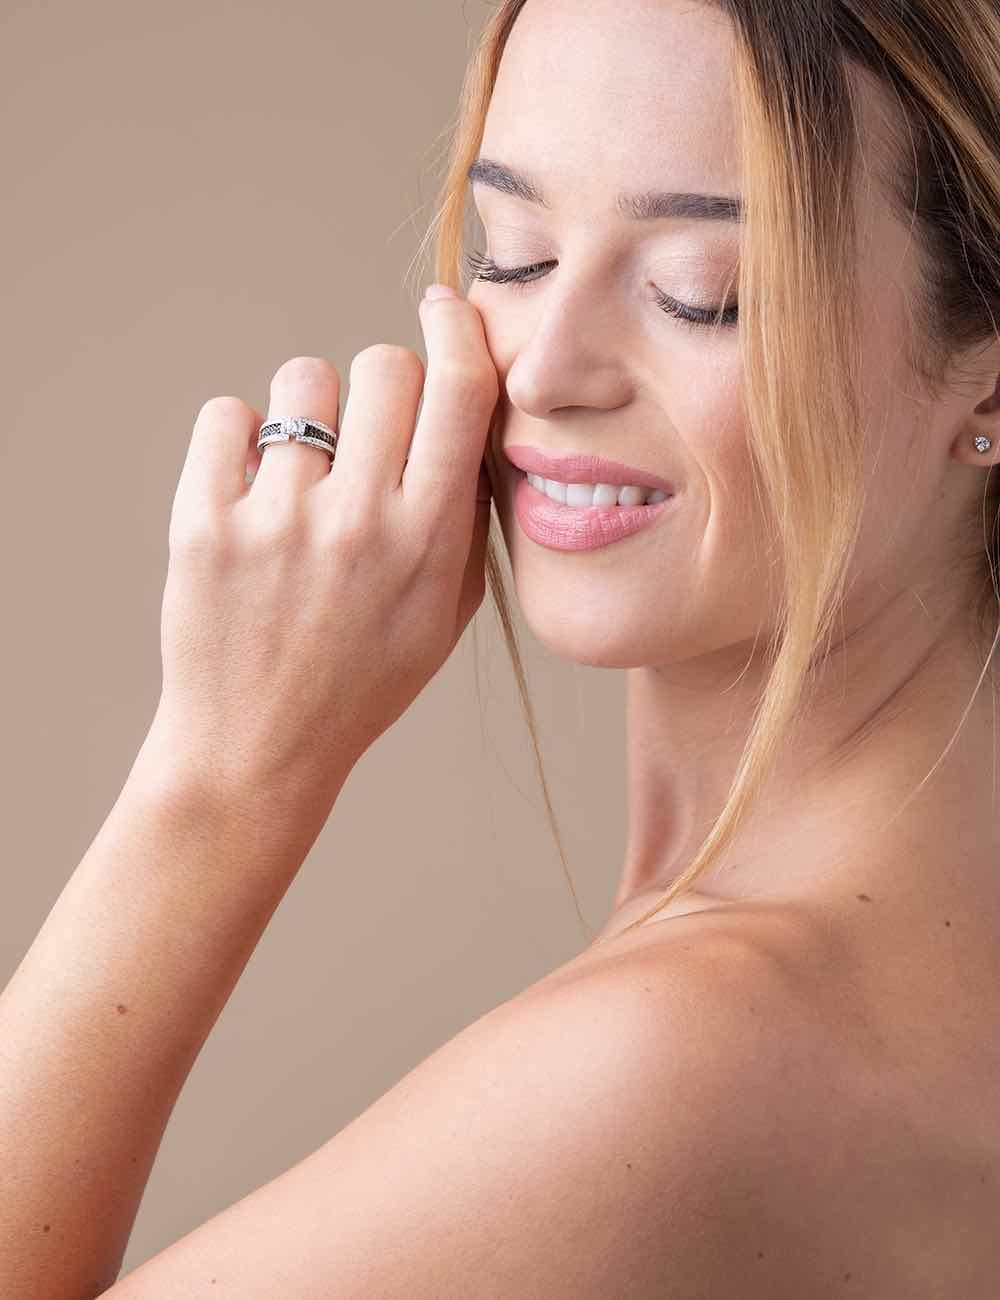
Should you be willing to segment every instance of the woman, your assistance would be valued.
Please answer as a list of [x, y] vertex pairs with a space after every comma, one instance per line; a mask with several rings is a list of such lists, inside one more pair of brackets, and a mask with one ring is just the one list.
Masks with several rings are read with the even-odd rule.
[[[123, 793], [1, 999], [3, 1200], [2, 1293], [27, 1300], [107, 1294], [117, 1300], [411, 1297], [985, 1297], [998, 1290], [1000, 905], [993, 759], [1000, 363], [1000, 13], [995, 0], [703, 0], [506, 1], [495, 10], [469, 74], [438, 226], [438, 279], [456, 282], [467, 181], [489, 244], [468, 254], [473, 288], [420, 306], [429, 359], [379, 344], [355, 358], [337, 447], [323, 445], [338, 416], [341, 379], [323, 358], [293, 358], [273, 376], [267, 421], [312, 420], [317, 444], [256, 445], [264, 417], [237, 398], [214, 398], [199, 413], [174, 505], [163, 627], [163, 697]], [[490, 586], [507, 614], [479, 465], [483, 454], [522, 609], [538, 638], [571, 661], [628, 669], [629, 838], [614, 913], [580, 956], [463, 1030], [314, 1153], [112, 1285], [166, 1121], [196, 1055], [355, 763], [441, 667]]]

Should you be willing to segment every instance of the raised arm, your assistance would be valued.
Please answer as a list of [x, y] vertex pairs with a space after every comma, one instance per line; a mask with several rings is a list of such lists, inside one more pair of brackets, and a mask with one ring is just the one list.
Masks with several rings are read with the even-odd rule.
[[[355, 356], [342, 430], [331, 449], [292, 441], [257, 448], [261, 416], [238, 397], [212, 398], [199, 412], [174, 501], [162, 621], [163, 687], [154, 722], [118, 800], [0, 998], [0, 1297], [21, 1300], [91, 1300], [114, 1281], [167, 1120], [190, 1069], [274, 910], [308, 852], [358, 757], [400, 716], [446, 660], [483, 598], [491, 495], [481, 465], [498, 386], [477, 310], [454, 295], [420, 305], [429, 365], [408, 349], [379, 343]], [[338, 425], [340, 376], [325, 358], [298, 357], [280, 367], [271, 382], [269, 420], [300, 417]]]
[[264, 800], [244, 805], [185, 778], [146, 749], [137, 761], [116, 803], [0, 998], [0, 1296], [18, 1300], [92, 1300], [116, 1280], [144, 1190], [170, 1114], [190, 1070], [276, 907], [309, 849], [312, 827]]

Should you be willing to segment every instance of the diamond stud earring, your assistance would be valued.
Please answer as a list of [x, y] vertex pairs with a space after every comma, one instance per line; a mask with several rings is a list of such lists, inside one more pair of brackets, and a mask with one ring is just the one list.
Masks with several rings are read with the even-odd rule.
[[992, 440], [988, 437], [980, 435], [974, 438], [974, 443], [977, 450], [981, 453], [985, 453], [989, 451], [992, 445]]

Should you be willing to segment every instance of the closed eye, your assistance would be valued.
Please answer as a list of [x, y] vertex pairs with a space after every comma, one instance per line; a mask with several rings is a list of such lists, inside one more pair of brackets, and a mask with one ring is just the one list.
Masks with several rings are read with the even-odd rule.
[[[519, 267], [507, 268], [498, 266], [492, 258], [478, 251], [474, 251], [466, 255], [466, 264], [475, 279], [495, 284], [508, 286], [516, 290], [541, 277], [537, 274], [557, 264], [553, 261], [546, 261]], [[739, 318], [738, 304], [711, 309], [696, 308], [671, 297], [654, 286], [659, 306], [669, 315], [694, 328], [703, 328], [721, 325], [725, 328], [735, 328]]]

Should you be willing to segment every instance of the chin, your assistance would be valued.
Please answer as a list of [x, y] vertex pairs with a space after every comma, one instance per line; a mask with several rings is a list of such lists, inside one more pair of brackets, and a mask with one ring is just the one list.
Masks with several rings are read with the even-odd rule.
[[554, 655], [585, 666], [622, 669], [646, 666], [685, 656], [685, 652], [665, 630], [651, 625], [649, 619], [649, 602], [641, 599], [634, 610], [623, 603], [620, 608], [609, 608], [609, 602], [597, 596], [588, 601], [575, 600], [567, 589], [557, 593], [550, 584], [535, 584], [528, 590], [517, 584], [517, 598], [523, 619], [533, 636]]

